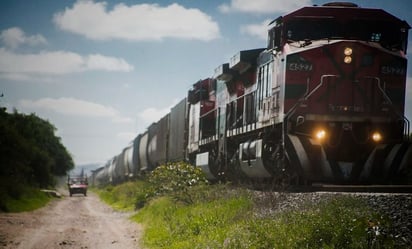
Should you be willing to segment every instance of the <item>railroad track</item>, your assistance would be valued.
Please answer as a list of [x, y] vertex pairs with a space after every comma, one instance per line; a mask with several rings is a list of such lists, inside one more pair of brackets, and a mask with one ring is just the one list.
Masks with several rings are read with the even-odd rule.
[[412, 193], [412, 185], [341, 185], [327, 184], [315, 183], [310, 186], [307, 190], [311, 191], [315, 191], [338, 192], [362, 192], [383, 193]]

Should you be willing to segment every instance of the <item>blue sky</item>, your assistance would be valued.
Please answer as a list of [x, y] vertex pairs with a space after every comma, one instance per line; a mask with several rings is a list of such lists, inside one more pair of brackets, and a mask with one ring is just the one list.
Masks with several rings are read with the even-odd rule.
[[[2, 0], [0, 4], [0, 93], [4, 93], [4, 97], [0, 98], [0, 105], [11, 111], [15, 108], [20, 112], [37, 114], [53, 123], [63, 143], [72, 155], [76, 164], [103, 162], [117, 154], [139, 133], [168, 112], [171, 107], [184, 97], [189, 89], [197, 80], [212, 76], [215, 68], [226, 61], [238, 51], [266, 46], [266, 31], [265, 26], [267, 22], [298, 8], [315, 4], [320, 5], [328, 1], [308, 0], [251, 0], [196, 1], [190, 0], [168, 1], [66, 1], [45, 0], [39, 1], [15, 0]], [[362, 7], [380, 8], [412, 24], [412, 3], [408, 0], [388, 1], [384, 0], [354, 1]], [[412, 119], [412, 71], [408, 63], [407, 115]], [[408, 53], [412, 52], [412, 42], [410, 37]]]

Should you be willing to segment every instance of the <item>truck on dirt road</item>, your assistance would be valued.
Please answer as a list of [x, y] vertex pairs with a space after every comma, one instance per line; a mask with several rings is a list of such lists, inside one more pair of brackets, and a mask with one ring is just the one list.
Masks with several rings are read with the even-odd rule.
[[87, 176], [84, 176], [83, 174], [79, 176], [68, 176], [67, 183], [69, 191], [70, 196], [72, 196], [74, 194], [82, 194], [85, 196], [87, 196], [87, 192], [88, 184]]

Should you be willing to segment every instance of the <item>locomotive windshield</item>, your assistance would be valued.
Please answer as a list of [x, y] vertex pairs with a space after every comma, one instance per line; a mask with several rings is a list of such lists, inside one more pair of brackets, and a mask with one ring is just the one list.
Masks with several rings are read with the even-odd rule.
[[334, 39], [339, 39], [360, 40], [379, 43], [384, 47], [391, 50], [401, 50], [406, 52], [407, 44], [407, 31], [405, 27], [387, 21], [377, 20], [353, 19], [345, 22], [339, 21], [331, 17], [314, 18], [304, 17], [301, 18], [297, 17], [285, 23], [285, 34], [287, 42], [301, 41], [305, 40]]

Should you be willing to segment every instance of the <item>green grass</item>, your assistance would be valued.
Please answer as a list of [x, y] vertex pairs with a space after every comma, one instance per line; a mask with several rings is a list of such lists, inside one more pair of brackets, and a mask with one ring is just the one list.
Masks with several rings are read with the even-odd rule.
[[[285, 212], [274, 217], [265, 217], [258, 219], [248, 220], [244, 229], [244, 235], [236, 241], [236, 247], [226, 247], [229, 248], [335, 248], [367, 248], [369, 235], [368, 230], [371, 223], [378, 224], [382, 227], [388, 227], [390, 224], [384, 219], [366, 208], [363, 202], [353, 198], [347, 197], [337, 197], [336, 199], [325, 201], [317, 205], [312, 206], [302, 211]], [[393, 248], [393, 241], [389, 238], [378, 238], [385, 247], [383, 248]], [[241, 246], [248, 242], [251, 243], [247, 246]]]
[[21, 195], [17, 198], [13, 198], [9, 196], [3, 196], [4, 198], [2, 201], [2, 210], [8, 212], [20, 212], [31, 211], [42, 207], [46, 205], [52, 198], [46, 194], [37, 189], [25, 188]]
[[215, 200], [187, 205], [181, 203], [177, 203], [168, 197], [162, 197], [154, 199], [150, 204], [141, 210], [133, 219], [136, 221], [145, 225], [145, 234], [143, 240], [144, 244], [150, 248], [205, 248], [212, 245], [219, 245], [225, 240], [227, 232], [237, 229], [239, 223], [248, 218], [248, 214], [252, 207], [252, 202], [244, 196], [236, 198], [230, 198], [223, 200]]
[[[357, 199], [349, 197], [339, 197], [314, 205], [309, 205], [300, 211], [291, 211], [269, 216], [261, 215], [254, 204], [253, 199], [243, 190], [224, 189], [224, 186], [210, 186], [203, 196], [197, 191], [198, 197], [194, 203], [189, 205], [177, 202], [167, 196], [154, 199], [136, 214], [133, 219], [144, 226], [145, 230], [142, 241], [145, 246], [150, 249], [167, 248], [173, 249], [196, 248], [266, 249], [271, 248], [367, 248], [371, 238], [371, 224], [377, 225], [381, 228], [389, 229], [390, 225], [387, 220], [365, 207], [365, 203]], [[395, 248], [394, 239], [383, 234], [375, 237], [384, 248]]]
[[[282, 201], [281, 197], [275, 195], [267, 199], [261, 199], [255, 202], [256, 198], [250, 191], [221, 184], [209, 185], [205, 184], [193, 185], [187, 184], [187, 179], [174, 167], [164, 167], [165, 172], [156, 172], [155, 177], [161, 176], [163, 180], [153, 181], [157, 179], [149, 176], [149, 182], [140, 181], [130, 182], [115, 186], [108, 186], [97, 191], [101, 198], [116, 208], [122, 210], [141, 209], [131, 218], [144, 226], [144, 233], [141, 240], [146, 249], [197, 249], [211, 248], [216, 249], [260, 249], [277, 248], [282, 249], [297, 248], [319, 248], [332, 249], [353, 248], [357, 249], [370, 248], [372, 239], [376, 240], [382, 248], [397, 248], [396, 238], [388, 233], [392, 228], [387, 219], [374, 211], [369, 209], [364, 201], [356, 198], [343, 196], [331, 198], [327, 198], [318, 204], [306, 203], [302, 207], [273, 214], [265, 212], [271, 206]], [[380, 233], [376, 234], [371, 231], [374, 226], [379, 228]], [[165, 181], [169, 184], [160, 185]], [[189, 176], [190, 181], [194, 176]]]
[[147, 183], [142, 181], [133, 181], [131, 182], [127, 182], [120, 185], [114, 186], [109, 185], [102, 188], [93, 188], [93, 191], [97, 192], [99, 196], [103, 201], [112, 206], [115, 210], [129, 211], [133, 211], [135, 208], [137, 199], [142, 195], [147, 187]]

